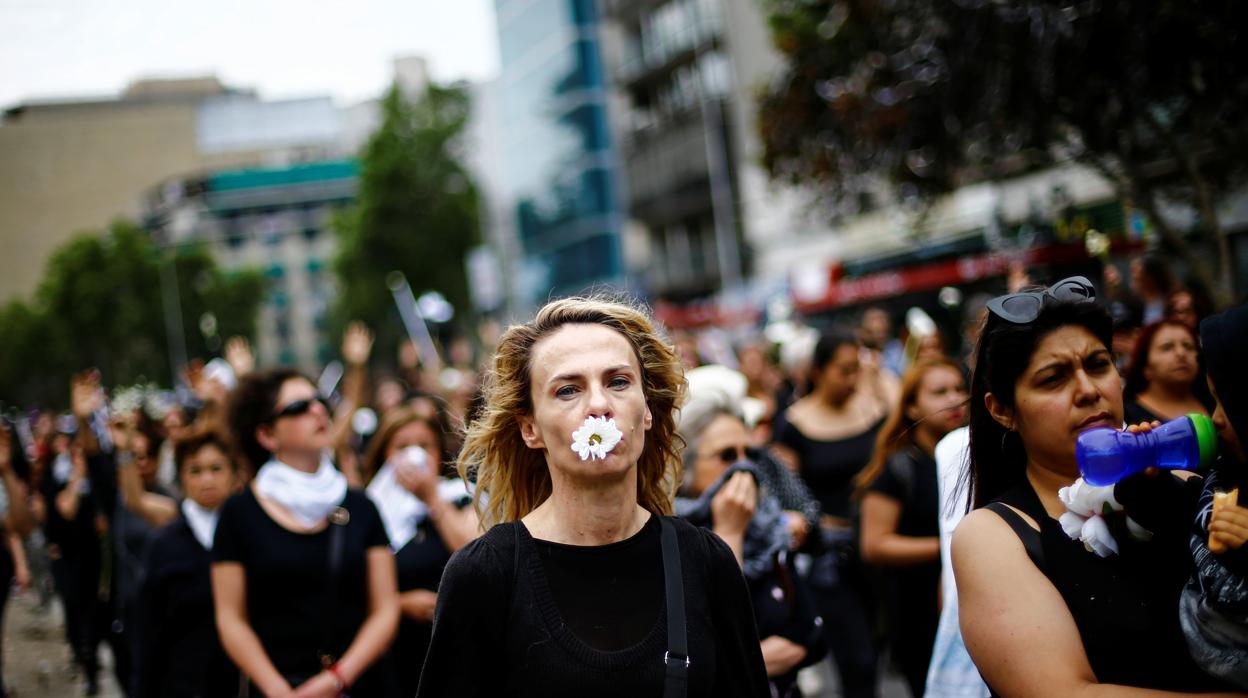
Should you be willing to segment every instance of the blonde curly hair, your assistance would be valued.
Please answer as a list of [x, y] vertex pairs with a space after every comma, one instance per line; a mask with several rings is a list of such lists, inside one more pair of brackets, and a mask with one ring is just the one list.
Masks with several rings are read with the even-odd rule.
[[484, 528], [524, 517], [551, 495], [552, 483], [542, 450], [530, 449], [522, 439], [518, 417], [532, 415], [531, 366], [535, 344], [567, 324], [598, 324], [614, 329], [630, 341], [641, 368], [643, 393], [653, 418], [638, 465], [637, 487], [638, 503], [653, 514], [671, 515], [676, 486], [681, 481], [681, 441], [676, 429], [676, 413], [685, 397], [686, 383], [677, 353], [657, 331], [644, 305], [608, 295], [559, 299], [545, 304], [530, 323], [511, 326], [500, 338], [491, 369], [484, 381], [485, 406], [467, 430], [466, 440], [456, 463], [461, 478], [476, 481], [474, 505]]

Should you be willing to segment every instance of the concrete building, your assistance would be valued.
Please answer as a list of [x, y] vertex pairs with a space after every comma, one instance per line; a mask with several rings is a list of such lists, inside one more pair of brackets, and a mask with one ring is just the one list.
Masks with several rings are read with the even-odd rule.
[[618, 163], [608, 123], [609, 94], [600, 55], [599, 18], [595, 0], [495, 0], [502, 70], [496, 84], [498, 113], [502, 115], [500, 145], [499, 209], [513, 221], [522, 257], [516, 276], [522, 304], [533, 305], [552, 295], [578, 292], [596, 283], [625, 284], [625, 274], [620, 237], [623, 219], [619, 203]]
[[101, 229], [117, 217], [140, 219], [145, 193], [166, 178], [219, 169], [278, 164], [338, 155], [343, 145], [338, 113], [329, 97], [265, 102], [249, 91], [226, 88], [213, 77], [182, 80], [140, 80], [116, 98], [26, 102], [6, 109], [0, 122], [0, 250], [0, 302], [31, 294], [42, 275], [46, 259], [56, 247], [78, 232]]
[[205, 244], [224, 269], [261, 269], [269, 286], [257, 320], [256, 354], [260, 365], [293, 365], [314, 372], [335, 356], [337, 348], [327, 333], [326, 317], [334, 290], [331, 265], [336, 246], [330, 226], [334, 212], [354, 200], [357, 190], [357, 168], [354, 160], [332, 160], [277, 167], [217, 171], [204, 176], [169, 180], [150, 192], [144, 224], [159, 244], [167, 247], [195, 243]]

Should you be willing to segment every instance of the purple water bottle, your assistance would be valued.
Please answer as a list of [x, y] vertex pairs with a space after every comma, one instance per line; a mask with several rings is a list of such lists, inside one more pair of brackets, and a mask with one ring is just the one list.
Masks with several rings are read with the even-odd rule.
[[1133, 433], [1107, 428], [1091, 429], [1077, 436], [1076, 457], [1079, 468], [1086, 482], [1096, 486], [1112, 485], [1128, 476], [1151, 467], [1165, 469], [1194, 471], [1208, 466], [1216, 455], [1216, 433], [1210, 418], [1194, 413], [1167, 422], [1149, 432]]

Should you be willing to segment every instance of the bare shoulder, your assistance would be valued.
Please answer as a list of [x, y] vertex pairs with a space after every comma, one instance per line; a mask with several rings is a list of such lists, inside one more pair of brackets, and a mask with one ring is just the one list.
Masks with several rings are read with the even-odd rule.
[[[1022, 542], [1006, 521], [998, 514], [990, 510], [981, 508], [968, 513], [958, 525], [953, 534], [951, 552], [956, 573], [971, 568], [997, 568], [1013, 566], [1018, 562], [1027, 560], [1027, 554]], [[1035, 524], [1029, 516], [1018, 512], [1030, 526]]]

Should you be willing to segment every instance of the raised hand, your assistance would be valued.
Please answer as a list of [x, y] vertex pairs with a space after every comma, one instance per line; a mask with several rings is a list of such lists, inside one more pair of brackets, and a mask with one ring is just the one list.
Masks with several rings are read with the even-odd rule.
[[8, 429], [7, 425], [0, 424], [0, 477], [2, 477], [10, 472], [12, 463], [12, 449], [13, 439], [12, 432]]
[[712, 516], [715, 530], [739, 535], [744, 533], [754, 513], [757, 501], [757, 487], [753, 475], [747, 472], [736, 472], [720, 489], [711, 500]]
[[344, 334], [341, 349], [344, 360], [351, 366], [358, 367], [366, 365], [370, 356], [374, 341], [374, 335], [365, 323], [356, 321], [349, 324]]
[[93, 368], [74, 375], [71, 380], [71, 409], [75, 417], [79, 419], [87, 419], [103, 405], [104, 395], [101, 385], [101, 378], [98, 370]]
[[233, 336], [226, 343], [224, 350], [224, 358], [233, 370], [237, 378], [241, 378], [255, 369], [255, 355], [247, 338], [242, 336]]

